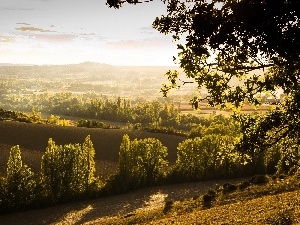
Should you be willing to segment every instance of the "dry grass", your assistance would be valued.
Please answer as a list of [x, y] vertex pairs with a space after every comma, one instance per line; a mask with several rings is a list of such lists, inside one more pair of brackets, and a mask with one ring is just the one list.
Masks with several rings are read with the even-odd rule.
[[[91, 221], [86, 224], [188, 224], [253, 224], [269, 224], [273, 225], [280, 224], [300, 224], [300, 201], [299, 178], [294, 177], [283, 180], [271, 180], [267, 185], [253, 185], [244, 190], [240, 190], [226, 194], [222, 194], [221, 188], [217, 189], [218, 197], [209, 208], [203, 203], [202, 196], [192, 198], [180, 201], [168, 202], [164, 206], [155, 203], [156, 207], [149, 209], [145, 206], [143, 210], [136, 210], [124, 216], [106, 217]], [[168, 205], [168, 210], [166, 213], [166, 205]]]
[[211, 208], [206, 210], [196, 210], [193, 212], [176, 216], [176, 215], [163, 219], [154, 221], [146, 224], [225, 224], [276, 224], [276, 216], [283, 212], [290, 212], [290, 216], [294, 219], [294, 225], [300, 222], [297, 218], [300, 218], [300, 190], [271, 196], [267, 196], [246, 201], [239, 202]]

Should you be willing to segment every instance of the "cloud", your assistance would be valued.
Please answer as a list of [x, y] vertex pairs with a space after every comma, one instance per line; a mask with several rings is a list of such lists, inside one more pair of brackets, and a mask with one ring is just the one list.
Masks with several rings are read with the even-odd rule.
[[31, 24], [20, 22], [15, 24], [22, 25], [31, 26], [29, 25]]
[[69, 42], [75, 39], [76, 37], [76, 35], [68, 34], [44, 34], [40, 33], [40, 34], [31, 35], [30, 38], [35, 39], [41, 41], [57, 43], [60, 43]]
[[21, 27], [17, 28], [14, 29], [21, 31], [38, 32], [57, 32], [55, 31], [47, 30], [39, 28], [33, 27]]
[[[38, 41], [56, 43], [60, 43], [74, 41], [102, 41], [106, 38], [98, 34], [94, 33], [85, 33], [87, 32], [77, 33], [72, 32], [70, 33], [60, 32], [53, 29], [55, 26], [53, 25], [49, 25], [52, 29], [48, 29], [40, 28], [32, 26], [23, 26], [16, 28], [15, 29], [22, 32], [20, 35], [29, 39]], [[25, 25], [25, 22], [21, 24]], [[22, 23], [17, 23], [20, 24]]]
[[152, 30], [155, 29], [150, 26], [146, 26], [139, 29], [143, 30], [152, 31], [154, 31]]
[[0, 36], [0, 44], [1, 42], [8, 43], [14, 42], [13, 38], [9, 36]]
[[98, 34], [94, 33], [80, 33], [80, 35], [85, 36], [96, 36]]
[[150, 26], [146, 26], [148, 27], [144, 27], [140, 28], [141, 32], [141, 33], [148, 34], [154, 34], [155, 29]]
[[5, 8], [6, 10], [15, 11], [34, 11], [37, 9], [31, 8]]
[[106, 43], [107, 46], [112, 48], [121, 49], [131, 49], [129, 50], [144, 48], [159, 48], [164, 47], [170, 45], [170, 41], [164, 39], [156, 38], [147, 38], [149, 39], [134, 40], [130, 40], [114, 41], [110, 41]]

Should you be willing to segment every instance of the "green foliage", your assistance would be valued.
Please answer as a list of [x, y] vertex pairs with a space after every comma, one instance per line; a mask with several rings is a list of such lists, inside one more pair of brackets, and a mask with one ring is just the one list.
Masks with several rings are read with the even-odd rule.
[[193, 139], [188, 139], [183, 142], [179, 144], [178, 148], [176, 164], [174, 170], [174, 175], [182, 178], [188, 180], [195, 180], [213, 178], [232, 175], [236, 169], [235, 165], [238, 164], [239, 157], [232, 151], [230, 147], [233, 143], [232, 137], [226, 136], [208, 134], [201, 138], [197, 137]]
[[[252, 116], [244, 115], [241, 119], [241, 129], [243, 136], [236, 149], [251, 157], [266, 150], [276, 144], [285, 145], [285, 141], [290, 140], [286, 150], [295, 153], [298, 159], [292, 163], [299, 165], [299, 145], [300, 115], [299, 111], [300, 97], [299, 75], [300, 65], [299, 57], [300, 53], [300, 42], [298, 41], [300, 33], [300, 1], [292, 0], [288, 1], [280, 0], [275, 2], [262, 0], [252, 1], [247, 0], [233, 1], [222, 0], [218, 1], [189, 1], [174, 0], [170, 1], [163, 1], [167, 6], [166, 14], [156, 18], [152, 25], [155, 29], [164, 34], [172, 34], [174, 41], [182, 40], [177, 46], [178, 52], [178, 58], [174, 58], [185, 72], [187, 78], [192, 78], [198, 87], [199, 95], [194, 97], [190, 103], [197, 109], [199, 101], [204, 100], [208, 101], [209, 105], [225, 108], [231, 105], [235, 108], [241, 107], [245, 102], [255, 105], [261, 104], [261, 94], [269, 92], [275, 96], [275, 91], [281, 90], [286, 97], [280, 105], [266, 115], [262, 116]], [[167, 94], [171, 88], [178, 88], [179, 76], [178, 71], [168, 71], [169, 85], [164, 84], [162, 88], [163, 95]], [[135, 4], [139, 2], [135, 0], [120, 1], [116, 0], [107, 0], [108, 7], [120, 8], [124, 3]], [[207, 92], [207, 96], [199, 96], [204, 88]]]
[[107, 124], [103, 122], [93, 120], [93, 121], [88, 120], [84, 119], [81, 119], [77, 121], [77, 127], [81, 127], [94, 128], [111, 129], [120, 129], [120, 127], [118, 126], [112, 126], [109, 124]]
[[68, 123], [70, 122], [64, 119], [62, 120], [61, 121], [60, 116], [56, 116], [51, 114], [47, 120], [46, 121], [47, 124], [58, 125], [63, 126], [67, 126], [71, 125]]
[[[29, 95], [23, 96], [15, 102], [15, 100], [11, 103], [13, 108], [27, 110], [29, 109], [21, 106], [24, 101], [29, 101], [36, 108], [40, 108], [41, 112], [49, 114], [48, 113], [84, 118], [77, 121], [77, 126], [82, 127], [113, 128], [119, 128], [97, 121], [108, 120], [132, 124], [139, 129], [151, 129], [156, 132], [171, 133], [180, 133], [181, 130], [188, 131], [194, 124], [201, 123], [207, 123], [206, 119], [195, 116], [191, 114], [186, 115], [180, 113], [180, 109], [174, 106], [174, 104], [166, 101], [160, 101], [156, 100], [149, 102], [145, 99], [141, 99], [131, 100], [135, 103], [133, 105], [129, 99], [113, 98], [109, 99], [105, 96], [69, 93], [55, 93], [51, 94], [40, 95], [41, 99]], [[48, 123], [66, 126], [68, 121], [60, 120], [58, 116], [51, 116], [45, 120], [38, 121], [38, 123]], [[19, 120], [26, 122], [33, 122], [28, 114], [21, 114]], [[38, 118], [41, 113], [34, 113], [38, 116], [33, 116]], [[171, 131], [165, 131], [170, 127]], [[0, 113], [0, 120], [1, 118], [1, 111]]]
[[77, 127], [88, 127], [89, 129], [90, 125], [90, 121], [89, 120], [81, 119], [77, 121]]
[[33, 107], [32, 109], [28, 116], [29, 116], [30, 122], [33, 123], [42, 123], [42, 121], [43, 121], [41, 112], [36, 112], [36, 111]]
[[81, 163], [80, 167], [82, 171], [81, 171], [83, 175], [83, 179], [82, 183], [84, 187], [85, 185], [85, 190], [88, 190], [90, 186], [90, 185], [94, 183], [96, 179], [95, 176], [95, 170], [96, 172], [95, 165], [94, 157], [95, 155], [95, 150], [93, 146], [93, 144], [90, 138], [90, 135], [88, 135], [85, 139], [85, 140], [82, 146], [82, 150]]
[[48, 124], [64, 126], [68, 126], [70, 125], [68, 120], [63, 119], [62, 121], [59, 116], [56, 116], [51, 114], [47, 119], [42, 118], [42, 116], [41, 112], [36, 112], [33, 108], [31, 112], [31, 113], [28, 114], [20, 112], [5, 110], [4, 110], [0, 108], [0, 121], [5, 120], [10, 120], [22, 122], [31, 123]]
[[94, 175], [95, 171], [95, 164], [94, 159], [95, 151], [89, 136], [87, 136], [82, 146], [79, 144], [56, 145], [54, 141], [50, 138], [45, 152], [42, 158], [41, 173], [42, 184], [44, 185], [46, 196], [49, 196], [55, 200], [63, 198], [68, 198], [80, 194], [86, 193], [90, 187], [96, 180]]
[[154, 138], [148, 138], [139, 140], [135, 139], [131, 142], [128, 135], [124, 135], [120, 146], [119, 159], [119, 177], [124, 180], [123, 186], [127, 187], [136, 188], [148, 184], [153, 184], [159, 181], [166, 176], [166, 170], [168, 163], [165, 159], [167, 155], [167, 148], [158, 140]]
[[3, 198], [1, 203], [1, 207], [6, 207], [6, 209], [13, 209], [23, 207], [29, 205], [33, 202], [35, 198], [36, 182], [34, 177], [34, 173], [27, 166], [23, 164], [21, 156], [21, 152], [18, 145], [11, 148], [9, 159], [7, 165], [7, 171], [6, 178], [1, 181], [2, 196]]
[[240, 136], [240, 132], [239, 123], [238, 123], [230, 117], [226, 117], [221, 115], [217, 116], [211, 116], [208, 120], [207, 118], [207, 122], [203, 124], [201, 123], [198, 125], [193, 127], [190, 132], [189, 136], [190, 138], [197, 137], [203, 137], [206, 135], [219, 135], [224, 136], [228, 135], [229, 136], [236, 137]]

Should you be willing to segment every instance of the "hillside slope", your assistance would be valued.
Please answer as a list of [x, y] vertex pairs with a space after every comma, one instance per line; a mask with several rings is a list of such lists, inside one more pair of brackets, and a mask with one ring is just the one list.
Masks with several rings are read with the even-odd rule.
[[7, 121], [0, 121], [0, 150], [2, 154], [0, 161], [0, 174], [5, 172], [6, 166], [4, 166], [7, 162], [10, 148], [15, 145], [19, 145], [22, 151], [22, 156], [25, 163], [35, 171], [40, 168], [40, 160], [42, 155], [45, 151], [49, 137], [51, 138], [58, 144], [83, 143], [86, 136], [90, 135], [96, 152], [95, 159], [100, 175], [106, 175], [116, 168], [116, 164], [121, 141], [124, 134], [128, 134], [131, 139], [138, 138], [138, 139], [151, 137], [159, 139], [169, 150], [168, 160], [172, 163], [176, 160], [176, 149], [179, 143], [185, 139], [178, 136], [141, 131], [137, 130], [115, 129], [107, 129], [76, 127], [69, 127], [55, 126], [43, 124], [35, 124]]
[[[287, 221], [289, 217], [297, 219], [292, 224], [300, 224], [300, 191], [287, 192], [277, 195], [267, 196], [250, 200], [212, 208], [205, 210], [196, 210], [193, 212], [178, 216], [172, 216], [168, 218], [155, 221], [146, 224], [159, 224], [157, 225], [166, 224], [184, 224], [188, 225], [193, 224], [238, 224], [290, 224], [288, 223], [280, 223], [279, 220], [286, 217]], [[90, 224], [96, 224], [95, 222]]]
[[[32, 210], [4, 215], [0, 215], [0, 225], [28, 225], [51, 224], [59, 224], [63, 225], [68, 224], [81, 224], [88, 223], [93, 224], [102, 218], [118, 216], [123, 216], [138, 209], [142, 208], [148, 205], [153, 196], [164, 195], [163, 201], [172, 200], [180, 200], [184, 198], [188, 198], [203, 194], [209, 189], [229, 181], [219, 181], [212, 181], [189, 183], [169, 185], [164, 186], [150, 187], [130, 192], [125, 194], [99, 198], [98, 199], [69, 203], [54, 207], [50, 207], [42, 209]], [[239, 180], [230, 180], [230, 182], [236, 182]]]

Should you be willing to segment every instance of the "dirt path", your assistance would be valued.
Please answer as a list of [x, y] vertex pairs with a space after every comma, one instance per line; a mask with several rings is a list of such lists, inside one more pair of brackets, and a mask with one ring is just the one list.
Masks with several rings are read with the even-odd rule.
[[124, 215], [134, 210], [145, 206], [153, 197], [158, 196], [163, 197], [163, 201], [174, 200], [180, 200], [180, 199], [192, 197], [203, 194], [209, 189], [228, 182], [235, 183], [239, 181], [239, 179], [227, 180], [213, 181], [189, 183], [163, 186], [147, 188], [122, 195], [111, 196], [87, 201], [76, 202], [53, 207], [23, 212], [0, 216], [0, 225], [16, 225], [61, 224], [81, 224], [98, 219], [102, 217], [109, 216]]

